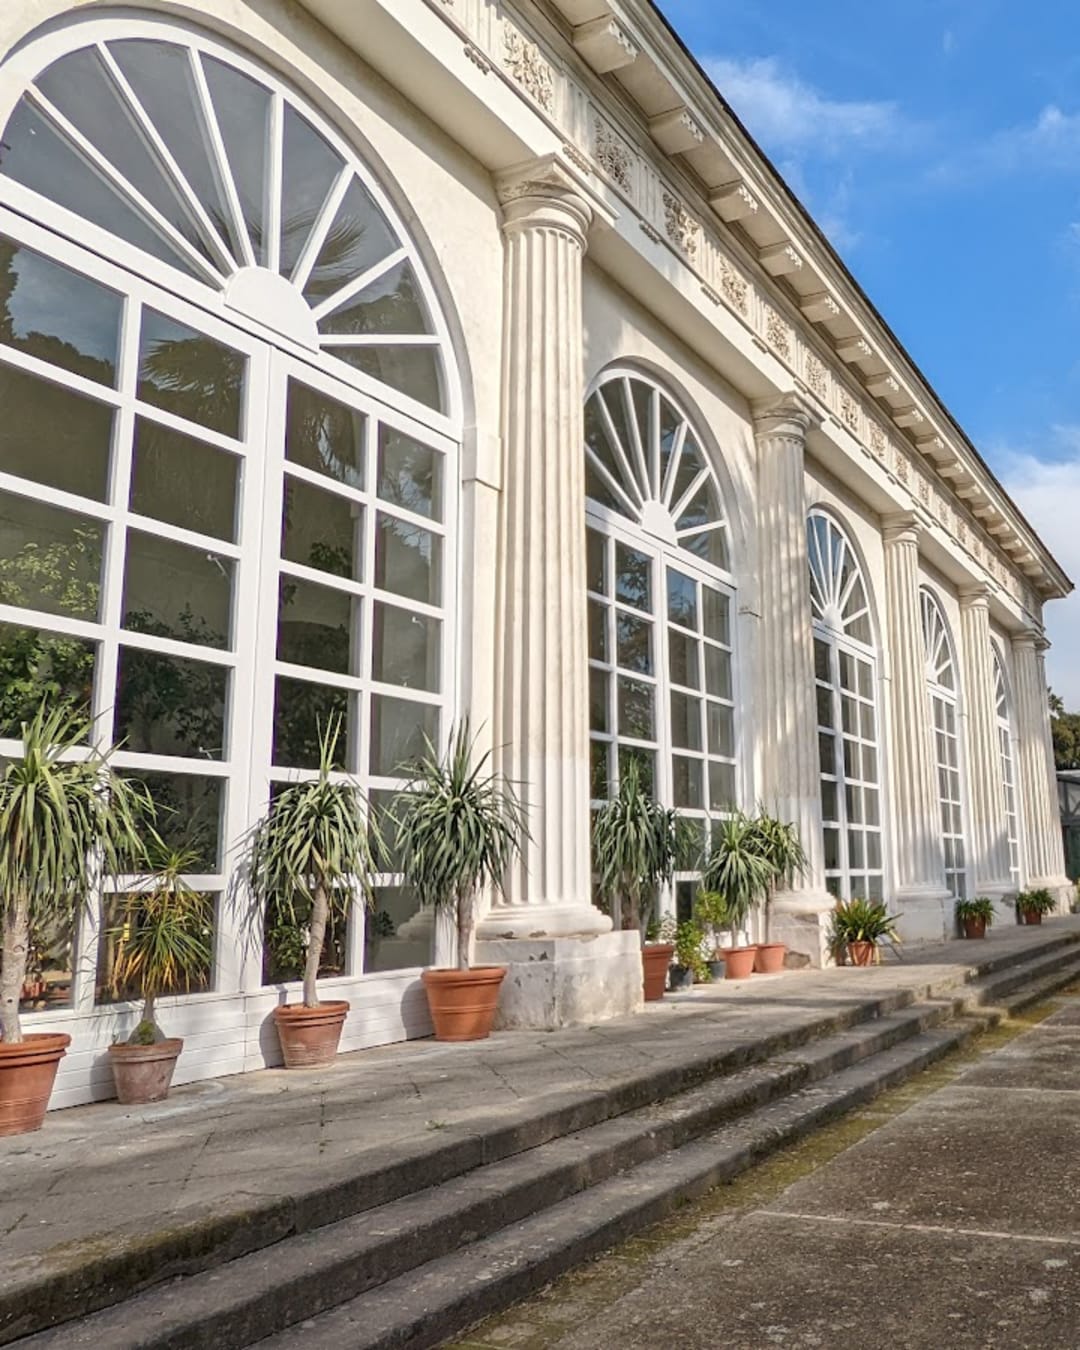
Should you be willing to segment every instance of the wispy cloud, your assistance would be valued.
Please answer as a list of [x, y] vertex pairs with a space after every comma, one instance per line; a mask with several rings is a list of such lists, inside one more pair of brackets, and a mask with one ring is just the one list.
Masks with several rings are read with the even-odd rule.
[[966, 185], [972, 181], [1024, 172], [1076, 172], [1080, 167], [1080, 112], [1070, 113], [1053, 104], [1047, 104], [1032, 120], [999, 130], [984, 141], [942, 161], [931, 170], [931, 178], [936, 182]]

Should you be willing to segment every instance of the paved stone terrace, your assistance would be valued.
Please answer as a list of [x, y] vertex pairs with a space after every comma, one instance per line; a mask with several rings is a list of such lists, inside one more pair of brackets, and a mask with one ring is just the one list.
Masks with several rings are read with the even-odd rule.
[[953, 942], [904, 954], [904, 958], [869, 970], [800, 971], [708, 986], [649, 1005], [641, 1015], [584, 1028], [547, 1033], [501, 1032], [485, 1042], [457, 1045], [418, 1041], [342, 1056], [332, 1069], [316, 1072], [265, 1071], [182, 1086], [165, 1103], [137, 1109], [108, 1102], [51, 1113], [40, 1133], [0, 1140], [0, 1285], [82, 1260], [97, 1247], [131, 1241], [193, 1217], [248, 1212], [261, 1200], [296, 1195], [345, 1175], [358, 1176], [403, 1158], [422, 1158], [453, 1140], [514, 1126], [531, 1114], [719, 1046], [749, 1045], [765, 1036], [795, 1031], [828, 1015], [897, 991], [940, 992], [968, 981], [975, 963], [997, 953], [1036, 950], [1055, 934], [1080, 931], [1080, 917], [1069, 917], [1036, 929], [1008, 928], [979, 943]]

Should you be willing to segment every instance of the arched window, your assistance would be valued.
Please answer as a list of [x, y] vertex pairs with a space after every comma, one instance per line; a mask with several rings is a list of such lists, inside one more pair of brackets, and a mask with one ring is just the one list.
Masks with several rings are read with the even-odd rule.
[[841, 527], [826, 513], [812, 512], [807, 527], [814, 648], [826, 884], [831, 893], [841, 898], [884, 898], [884, 874], [876, 687], [877, 674], [868, 595], [859, 560]]
[[946, 883], [952, 895], [962, 899], [967, 894], [967, 862], [964, 832], [960, 742], [958, 726], [958, 678], [952, 640], [938, 601], [927, 588], [920, 591], [922, 626], [927, 683], [933, 732], [935, 768], [938, 788]]
[[[611, 371], [589, 397], [585, 409], [592, 796], [596, 803], [613, 791], [628, 757], [636, 757], [656, 798], [679, 809], [704, 843], [709, 821], [737, 801], [736, 761], [737, 747], [733, 672], [734, 604], [726, 517], [714, 471], [687, 416], [657, 384], [631, 371]], [[688, 872], [676, 884], [678, 912], [686, 916], [692, 906], [693, 878]]]
[[1010, 870], [1010, 874], [1016, 885], [1020, 886], [1020, 842], [1015, 767], [1012, 744], [1013, 740], [1011, 709], [1005, 676], [999, 652], [995, 646], [993, 653], [997, 725], [1001, 773], [1006, 815]]
[[[382, 188], [348, 145], [283, 81], [217, 40], [167, 21], [132, 17], [72, 22], [18, 51], [7, 70], [25, 86], [3, 131], [0, 167], [0, 662], [0, 754], [15, 753], [18, 723], [44, 690], [91, 706], [102, 741], [124, 741], [117, 765], [146, 781], [161, 808], [164, 834], [196, 849], [192, 883], [216, 898], [228, 887], [231, 847], [264, 809], [276, 785], [313, 772], [320, 718], [343, 715], [345, 764], [380, 794], [394, 789], [402, 759], [440, 732], [449, 698], [453, 648], [446, 581], [453, 573], [458, 398], [443, 318], [418, 253]], [[387, 879], [368, 927], [336, 915], [323, 955], [326, 972], [341, 975], [428, 962], [427, 948], [398, 938], [416, 906]], [[295, 977], [299, 954], [269, 914], [262, 974], [242, 969], [238, 933], [222, 934], [205, 986], [229, 989]], [[102, 924], [90, 923], [83, 944], [107, 971], [111, 901], [106, 897]]]

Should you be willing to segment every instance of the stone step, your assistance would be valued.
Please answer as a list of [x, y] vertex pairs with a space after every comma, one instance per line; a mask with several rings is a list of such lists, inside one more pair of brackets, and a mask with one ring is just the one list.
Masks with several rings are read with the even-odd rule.
[[802, 1088], [651, 1162], [619, 1174], [466, 1248], [449, 1254], [374, 1289], [314, 1319], [308, 1319], [258, 1342], [258, 1350], [385, 1350], [400, 1347], [416, 1350], [440, 1345], [478, 1321], [537, 1291], [562, 1273], [671, 1214], [679, 1206], [743, 1172], [768, 1155], [873, 1099], [878, 1093], [905, 1080], [966, 1043], [980, 1028], [976, 1020], [959, 1019], [925, 1032], [835, 1074], [815, 1086]]
[[1080, 982], [1080, 956], [1071, 963], [1060, 966], [1050, 973], [1007, 994], [998, 1000], [1000, 1007], [1009, 1014], [1020, 1012], [1050, 997], [1072, 984]]
[[917, 1004], [706, 1083], [409, 1196], [239, 1258], [222, 1267], [155, 1289], [101, 1312], [16, 1343], [24, 1347], [107, 1347], [117, 1350], [209, 1350], [213, 1347], [241, 1346], [335, 1306], [635, 1167], [650, 1163], [729, 1122], [938, 1028], [953, 1013], [949, 1002]]
[[[1021, 963], [1014, 963], [1006, 967], [999, 967], [978, 977], [965, 990], [973, 1006], [1007, 1005], [1008, 1000], [1015, 991], [1025, 992], [1047, 979], [1051, 980], [1060, 972], [1073, 970], [1080, 961], [1080, 950], [1070, 945], [1058, 945]], [[1061, 988], [1070, 981], [1071, 976], [1064, 979], [1056, 987]], [[1028, 1001], [1037, 1002], [1037, 996]]]

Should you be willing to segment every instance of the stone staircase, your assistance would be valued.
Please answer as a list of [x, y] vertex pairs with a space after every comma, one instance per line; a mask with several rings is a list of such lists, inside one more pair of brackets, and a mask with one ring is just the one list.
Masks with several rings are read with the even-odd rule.
[[90, 1255], [63, 1289], [53, 1284], [36, 1306], [24, 1288], [17, 1308], [0, 1290], [0, 1342], [34, 1348], [105, 1347], [109, 1350], [217, 1350], [258, 1344], [268, 1350], [306, 1346], [324, 1350], [438, 1346], [476, 1321], [539, 1289], [561, 1273], [666, 1216], [679, 1206], [962, 1047], [981, 1029], [1080, 978], [1080, 932], [1048, 937], [1037, 951], [988, 952], [968, 983], [949, 977], [920, 989], [867, 998], [841, 1014], [833, 1013], [787, 1045], [763, 1040], [733, 1059], [722, 1050], [643, 1071], [615, 1092], [566, 1099], [485, 1134], [480, 1153], [432, 1145], [439, 1162], [406, 1170], [387, 1161], [387, 1175], [325, 1199], [309, 1225], [286, 1236], [251, 1215], [245, 1252], [228, 1259], [229, 1242], [190, 1244], [188, 1252], [159, 1252], [157, 1283], [148, 1289], [145, 1262], [120, 1266], [104, 1251]]

